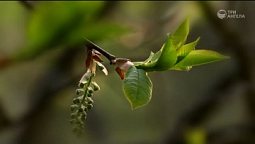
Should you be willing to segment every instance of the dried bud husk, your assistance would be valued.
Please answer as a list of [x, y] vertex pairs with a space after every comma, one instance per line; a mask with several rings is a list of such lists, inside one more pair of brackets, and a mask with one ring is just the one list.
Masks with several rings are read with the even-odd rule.
[[79, 83], [83, 83], [85, 85], [90, 77], [91, 77], [92, 73], [89, 71], [87, 71], [82, 77], [79, 82]]
[[96, 63], [99, 69], [100, 70], [106, 75], [108, 75], [108, 71], [105, 66], [101, 63], [96, 61]]
[[94, 92], [93, 88], [92, 87], [88, 87], [88, 93], [91, 94]]
[[92, 98], [88, 97], [86, 99], [88, 103], [89, 104], [93, 104], [94, 102]]
[[116, 66], [115, 70], [119, 75], [122, 80], [125, 78], [125, 74], [128, 70], [130, 67], [134, 65], [129, 59], [121, 58], [117, 58], [115, 61]]

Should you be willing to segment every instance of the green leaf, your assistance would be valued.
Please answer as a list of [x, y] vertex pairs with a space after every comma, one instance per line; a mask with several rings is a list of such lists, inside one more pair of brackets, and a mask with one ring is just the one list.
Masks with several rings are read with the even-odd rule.
[[[170, 69], [176, 62], [177, 60], [177, 54], [176, 50], [178, 50], [185, 42], [187, 38], [189, 31], [189, 21], [187, 18], [177, 29], [172, 35], [168, 36], [167, 40], [160, 50], [156, 53], [151, 53], [148, 59], [147, 59], [143, 62], [139, 62], [135, 63], [137, 67], [143, 69], [147, 71], [162, 71]], [[183, 50], [180, 50], [180, 54], [181, 52]]]
[[169, 38], [168, 38], [167, 42], [164, 44], [162, 49], [161, 50], [161, 54], [157, 61], [154, 69], [158, 71], [168, 70], [171, 67], [176, 63], [177, 57], [177, 53], [172, 41], [171, 37]]
[[131, 106], [132, 109], [136, 109], [147, 104], [148, 104], [151, 99], [152, 93], [152, 83], [150, 79], [145, 71], [141, 69], [137, 69], [137, 68], [133, 66], [131, 67], [130, 67], [126, 74], [125, 78], [123, 82], [123, 87], [124, 93]]
[[178, 57], [182, 57], [182, 58], [189, 54], [189, 52], [190, 52], [195, 49], [195, 48], [197, 44], [200, 39], [201, 38], [197, 38], [197, 40], [193, 42], [183, 45], [182, 47], [177, 50], [177, 55]]
[[157, 57], [156, 59], [156, 56], [154, 52], [151, 52], [149, 56], [146, 60], [138, 62], [133, 62], [135, 66], [147, 65], [151, 63], [154, 63], [152, 62], [158, 59]]
[[155, 54], [152, 52], [151, 52], [149, 57], [144, 61], [144, 63], [148, 63], [151, 62]]
[[168, 36], [166, 43], [165, 43], [159, 51], [154, 54], [155, 53], [151, 53], [149, 57], [143, 62], [141, 62], [135, 63], [137, 68], [143, 69], [146, 71], [161, 71], [169, 69], [170, 67], [174, 65], [177, 59], [177, 54], [174, 46], [172, 42], [171, 36]]
[[187, 37], [189, 33], [189, 19], [187, 18], [177, 29], [172, 35], [173, 43], [176, 47], [177, 49], [181, 47], [186, 41]]
[[172, 35], [168, 36], [168, 37], [165, 43], [159, 51], [154, 54], [153, 51], [150, 55], [144, 62], [134, 62], [136, 67], [140, 69], [142, 69], [148, 72], [153, 71], [177, 70], [182, 70], [186, 71], [190, 70], [193, 66], [205, 64], [221, 60], [226, 58], [226, 57], [216, 52], [207, 50], [194, 50], [200, 38], [199, 38], [195, 41], [184, 45], [185, 42], [189, 33], [189, 21], [187, 18], [177, 29]]
[[142, 69], [148, 71], [153, 71], [155, 70], [154, 66], [155, 66], [157, 61], [161, 55], [162, 51], [161, 50], [155, 53], [151, 52], [150, 56], [144, 61], [142, 62], [134, 62], [135, 66], [140, 69]]
[[209, 50], [193, 50], [181, 61], [174, 66], [177, 67], [182, 68], [190, 66], [196, 66], [205, 64], [222, 60], [227, 58], [227, 57], [217, 52]]

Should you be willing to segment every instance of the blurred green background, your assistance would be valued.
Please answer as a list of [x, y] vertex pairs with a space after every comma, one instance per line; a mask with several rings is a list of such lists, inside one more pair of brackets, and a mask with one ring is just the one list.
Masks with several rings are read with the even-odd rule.
[[[154, 1], [110, 2], [17, 2], [0, 2], [0, 140], [0, 144], [124, 144], [255, 144], [255, 103], [254, 74], [255, 35], [254, 2], [158, 2]], [[132, 112], [128, 102], [125, 98], [121, 86], [122, 82], [106, 59], [104, 63], [109, 71], [109, 76], [104, 76], [101, 72], [97, 73], [96, 80], [102, 89], [94, 97], [95, 104], [93, 110], [89, 112], [84, 135], [80, 138], [76, 137], [69, 122], [69, 106], [75, 93], [76, 86], [79, 79], [85, 71], [84, 63], [86, 55], [84, 44], [84, 38], [86, 37], [116, 56], [129, 58], [133, 61], [140, 61], [148, 57], [151, 51], [157, 51], [163, 43], [167, 33], [174, 31], [188, 15], [191, 19], [191, 29], [188, 42], [194, 41], [198, 36], [202, 37], [197, 47], [203, 49], [211, 49], [230, 56], [229, 60], [194, 68], [188, 72], [170, 71], [150, 73], [154, 86], [152, 100], [148, 105]], [[246, 16], [242, 19], [219, 19], [216, 12], [221, 9], [233, 10]]]

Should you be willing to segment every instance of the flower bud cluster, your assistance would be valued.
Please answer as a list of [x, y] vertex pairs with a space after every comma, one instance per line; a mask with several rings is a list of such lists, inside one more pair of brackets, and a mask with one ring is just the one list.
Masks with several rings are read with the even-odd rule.
[[70, 119], [70, 123], [74, 125], [73, 129], [75, 133], [80, 133], [82, 132], [84, 128], [84, 124], [87, 117], [87, 112], [91, 110], [93, 108], [93, 104], [94, 102], [92, 98], [94, 92], [100, 90], [100, 88], [96, 82], [92, 82], [92, 79], [93, 75], [87, 74], [85, 73], [81, 80], [80, 81], [76, 90], [76, 95], [73, 99], [73, 101], [70, 107], [71, 112]]

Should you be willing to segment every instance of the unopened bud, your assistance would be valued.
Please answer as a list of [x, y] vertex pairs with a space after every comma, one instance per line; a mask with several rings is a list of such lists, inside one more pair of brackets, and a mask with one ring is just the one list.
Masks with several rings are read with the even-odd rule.
[[81, 89], [76, 89], [76, 95], [83, 95], [84, 94], [84, 90], [80, 88]]
[[86, 99], [88, 103], [89, 104], [93, 104], [95, 102], [91, 99], [93, 98], [87, 97]]
[[[86, 114], [82, 114], [80, 117], [81, 120], [84, 121], [86, 120]], [[85, 111], [85, 113], [86, 113], [86, 112]]]
[[80, 88], [84, 88], [85, 84], [87, 84], [87, 81], [82, 81], [84, 82], [79, 82], [78, 87]]
[[93, 96], [93, 93], [87, 93], [89, 94], [86, 96], [91, 97]]
[[92, 89], [94, 88], [88, 87], [88, 93], [91, 93], [89, 94], [93, 93], [94, 90]]
[[82, 108], [78, 108], [80, 109], [78, 110], [80, 113], [84, 111], [83, 110]]
[[100, 89], [99, 85], [95, 82], [92, 82], [94, 92], [95, 91], [101, 90]]
[[88, 110], [91, 110], [93, 108], [93, 104], [88, 104], [90, 105], [87, 105]]

